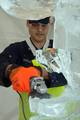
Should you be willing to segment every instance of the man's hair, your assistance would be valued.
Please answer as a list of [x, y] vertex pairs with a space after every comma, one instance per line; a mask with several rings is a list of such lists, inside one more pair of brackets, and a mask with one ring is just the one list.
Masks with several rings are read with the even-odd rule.
[[37, 23], [48, 24], [50, 20], [50, 17], [47, 17], [42, 19], [36, 20], [28, 20], [30, 24], [31, 23]]

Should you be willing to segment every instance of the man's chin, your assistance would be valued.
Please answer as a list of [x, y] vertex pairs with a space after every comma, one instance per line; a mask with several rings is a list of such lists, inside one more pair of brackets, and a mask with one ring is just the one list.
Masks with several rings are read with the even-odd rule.
[[44, 41], [45, 39], [45, 37], [43, 36], [39, 36], [37, 37], [38, 41]]
[[37, 41], [40, 42], [44, 41], [44, 39], [42, 38], [38, 38]]

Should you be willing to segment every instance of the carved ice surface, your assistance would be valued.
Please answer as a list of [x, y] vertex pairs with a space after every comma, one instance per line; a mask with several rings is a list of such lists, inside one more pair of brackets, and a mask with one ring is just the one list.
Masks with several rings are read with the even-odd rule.
[[53, 0], [55, 1], [51, 0], [0, 0], [0, 4], [3, 9], [9, 14], [16, 17], [23, 19], [40, 19], [45, 17], [52, 16], [52, 11], [55, 9], [56, 5], [56, 4], [58, 0]]

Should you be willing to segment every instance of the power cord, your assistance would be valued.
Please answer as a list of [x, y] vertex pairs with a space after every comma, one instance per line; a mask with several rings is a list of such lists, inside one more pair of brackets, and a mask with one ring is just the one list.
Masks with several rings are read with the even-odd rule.
[[26, 117], [24, 108], [24, 104], [23, 99], [20, 93], [18, 92], [17, 92], [21, 100], [22, 106], [22, 111], [24, 118], [24, 120], [28, 120]]

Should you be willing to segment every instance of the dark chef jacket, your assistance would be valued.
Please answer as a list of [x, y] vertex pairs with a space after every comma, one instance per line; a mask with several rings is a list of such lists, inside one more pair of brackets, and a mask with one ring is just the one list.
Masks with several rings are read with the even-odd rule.
[[[11, 85], [11, 81], [5, 76], [5, 70], [7, 66], [7, 65], [12, 64], [14, 64], [20, 66], [28, 66], [30, 64], [31, 60], [35, 58], [35, 56], [34, 56], [32, 51], [30, 47], [29, 46], [26, 41], [20, 41], [22, 42], [18, 42], [11, 44], [6, 48], [4, 50], [0, 55], [0, 85], [7, 87], [9, 87]], [[49, 40], [49, 44], [48, 47], [51, 48], [53, 47], [53, 40]]]

